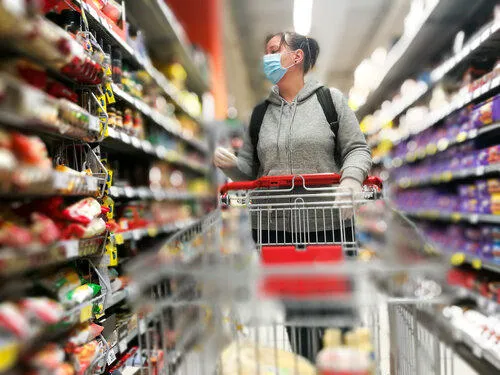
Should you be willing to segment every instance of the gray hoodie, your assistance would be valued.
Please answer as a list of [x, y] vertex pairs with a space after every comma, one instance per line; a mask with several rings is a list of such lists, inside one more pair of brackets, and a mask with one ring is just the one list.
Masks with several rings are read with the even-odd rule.
[[[347, 101], [339, 90], [331, 89], [333, 101], [339, 117], [339, 127], [336, 139], [326, 119], [321, 106], [314, 92], [322, 85], [315, 81], [307, 81], [296, 97], [293, 102], [289, 103], [280, 96], [278, 87], [274, 85], [268, 98], [270, 102], [260, 130], [257, 148], [260, 164], [258, 176], [254, 176], [253, 159], [253, 147], [247, 131], [243, 146], [238, 157], [237, 167], [224, 170], [225, 174], [233, 180], [252, 180], [261, 176], [298, 174], [305, 173], [342, 173], [342, 178], [352, 178], [362, 183], [366, 177], [371, 167], [371, 153], [354, 113], [348, 106]], [[342, 165], [337, 165], [334, 156], [335, 143], [338, 142]]]

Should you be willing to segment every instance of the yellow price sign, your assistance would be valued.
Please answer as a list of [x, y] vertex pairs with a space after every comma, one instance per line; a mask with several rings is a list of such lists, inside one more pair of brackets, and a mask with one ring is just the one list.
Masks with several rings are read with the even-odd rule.
[[458, 266], [462, 265], [465, 261], [466, 259], [465, 254], [461, 253], [456, 253], [451, 256], [450, 261], [453, 266]]
[[441, 180], [444, 182], [448, 182], [452, 180], [453, 176], [452, 172], [448, 171], [449, 172], [445, 172], [441, 174]]
[[91, 319], [92, 317], [92, 304], [89, 303], [80, 310], [80, 322], [82, 323], [87, 321]]
[[429, 155], [434, 155], [437, 151], [437, 146], [434, 144], [430, 144], [428, 145], [427, 145], [426, 149], [426, 153]]
[[462, 219], [462, 215], [459, 213], [453, 213], [452, 212], [451, 217], [452, 222], [458, 222]]
[[150, 237], [154, 237], [157, 236], [158, 232], [158, 228], [156, 227], [149, 227], [147, 230], [147, 232]]
[[466, 132], [462, 132], [457, 135], [456, 140], [458, 143], [465, 142], [463, 141], [467, 140], [468, 136]]
[[481, 259], [473, 259], [471, 263], [472, 267], [477, 270], [481, 269], [482, 267], [482, 263]]
[[118, 245], [120, 245], [124, 243], [124, 239], [122, 234], [121, 233], [117, 233], [114, 235], [115, 241], [115, 243]]
[[19, 343], [12, 341], [6, 343], [0, 344], [0, 372], [6, 371], [12, 368], [16, 363], [19, 356], [20, 348]]

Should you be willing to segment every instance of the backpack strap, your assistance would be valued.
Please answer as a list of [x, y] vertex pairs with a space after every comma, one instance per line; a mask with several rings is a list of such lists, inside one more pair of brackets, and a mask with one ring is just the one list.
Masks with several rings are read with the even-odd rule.
[[339, 123], [338, 114], [334, 104], [330, 89], [324, 86], [322, 86], [316, 90], [316, 95], [319, 102], [322, 108], [328, 123], [329, 123], [331, 130], [335, 136], [335, 148], [334, 155], [337, 166], [342, 167], [341, 155], [338, 146], [338, 137]]
[[258, 156], [257, 147], [259, 139], [259, 135], [263, 120], [266, 112], [269, 105], [269, 101], [265, 100], [256, 106], [253, 111], [251, 116], [249, 128], [249, 132], [250, 138], [253, 148], [253, 159], [254, 173], [256, 177], [260, 167], [260, 162]]

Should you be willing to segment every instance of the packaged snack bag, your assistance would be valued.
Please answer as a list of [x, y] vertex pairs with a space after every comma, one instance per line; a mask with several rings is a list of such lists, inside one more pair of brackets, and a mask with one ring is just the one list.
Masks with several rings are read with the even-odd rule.
[[72, 306], [83, 303], [83, 302], [88, 300], [97, 295], [101, 291], [101, 286], [97, 284], [90, 283], [88, 284], [82, 285], [71, 291], [67, 293], [64, 302], [67, 305]]
[[56, 344], [50, 343], [45, 346], [45, 347], [34, 355], [30, 361], [33, 367], [37, 369], [52, 373], [52, 371], [56, 369], [61, 365], [62, 365], [65, 358], [65, 353], [63, 349]]
[[95, 340], [80, 347], [76, 347], [72, 355], [72, 361], [75, 369], [78, 375], [83, 375], [89, 367], [99, 355], [103, 344]]
[[83, 345], [93, 340], [100, 335], [104, 328], [101, 326], [94, 323], [88, 323], [79, 326], [74, 330], [68, 340], [68, 347], [70, 348]]
[[66, 208], [62, 212], [65, 219], [75, 222], [79, 223], [86, 224], [90, 223], [96, 217], [101, 214], [101, 205], [93, 198], [85, 198]]
[[55, 301], [45, 297], [31, 297], [20, 300], [19, 304], [24, 314], [30, 321], [34, 320], [46, 324], [55, 324], [62, 320], [65, 312], [63, 306]]
[[28, 339], [32, 332], [28, 321], [22, 313], [18, 306], [11, 302], [5, 302], [0, 304], [0, 329], [1, 329], [15, 336], [20, 339]]
[[45, 278], [37, 282], [43, 287], [55, 295], [59, 301], [63, 301], [68, 293], [73, 290], [80, 286], [82, 283], [81, 279], [74, 269], [70, 268], [66, 268], [58, 272], [54, 275]]

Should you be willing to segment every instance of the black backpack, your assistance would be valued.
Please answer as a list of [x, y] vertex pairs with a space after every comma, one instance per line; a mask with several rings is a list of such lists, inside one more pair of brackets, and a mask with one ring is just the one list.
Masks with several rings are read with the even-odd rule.
[[[257, 148], [261, 126], [269, 104], [269, 100], [265, 100], [254, 108], [251, 117], [249, 128], [250, 139], [253, 147], [253, 156], [254, 174], [257, 175], [260, 167], [260, 162], [258, 156]], [[324, 86], [320, 86], [315, 92], [318, 100], [321, 106], [332, 131], [337, 139], [337, 136], [339, 125], [338, 115], [332, 98], [330, 89]], [[340, 158], [337, 146], [338, 142], [336, 142], [334, 155], [337, 165], [340, 166], [339, 162]]]

